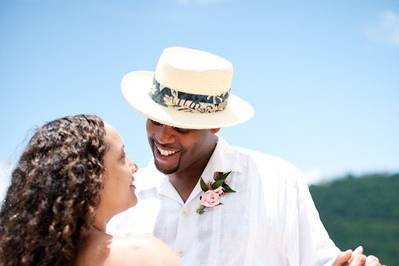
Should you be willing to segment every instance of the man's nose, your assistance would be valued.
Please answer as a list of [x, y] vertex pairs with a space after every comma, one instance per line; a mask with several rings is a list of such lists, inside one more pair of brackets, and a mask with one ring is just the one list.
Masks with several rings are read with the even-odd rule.
[[159, 129], [157, 133], [157, 141], [161, 144], [169, 144], [174, 142], [174, 138], [173, 129], [172, 127], [165, 125], [161, 125], [163, 126], [158, 127]]

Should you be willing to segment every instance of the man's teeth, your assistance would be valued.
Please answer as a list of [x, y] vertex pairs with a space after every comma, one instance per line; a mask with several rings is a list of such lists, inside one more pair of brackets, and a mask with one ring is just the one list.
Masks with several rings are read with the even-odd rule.
[[169, 156], [176, 153], [178, 151], [172, 151], [164, 150], [158, 147], [157, 148], [158, 150], [162, 156]]

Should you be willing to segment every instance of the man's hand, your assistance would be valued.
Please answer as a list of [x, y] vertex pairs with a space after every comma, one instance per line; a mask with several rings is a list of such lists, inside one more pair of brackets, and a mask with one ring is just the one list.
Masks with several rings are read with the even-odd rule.
[[381, 266], [381, 263], [380, 263], [378, 258], [374, 256], [371, 255], [367, 257], [363, 254], [363, 250], [362, 246], [357, 247], [354, 251], [350, 250], [347, 250], [338, 254], [336, 258], [332, 264], [332, 266]]
[[366, 261], [366, 256], [362, 254], [362, 249], [358, 247], [355, 251], [349, 250], [347, 250], [338, 254], [335, 260], [332, 264], [332, 266], [363, 266]]

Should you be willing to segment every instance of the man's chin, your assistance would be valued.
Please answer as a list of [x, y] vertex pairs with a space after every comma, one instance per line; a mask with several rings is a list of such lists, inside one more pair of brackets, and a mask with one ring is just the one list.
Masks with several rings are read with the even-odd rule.
[[162, 173], [167, 175], [175, 173], [178, 169], [178, 166], [173, 167], [169, 168], [166, 168], [161, 166], [156, 162], [158, 161], [155, 161], [155, 165], [158, 171], [162, 172]]

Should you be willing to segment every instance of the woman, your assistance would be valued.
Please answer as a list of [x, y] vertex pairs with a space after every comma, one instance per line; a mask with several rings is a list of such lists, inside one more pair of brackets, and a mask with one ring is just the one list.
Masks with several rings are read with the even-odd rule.
[[112, 216], [136, 204], [137, 200], [134, 190], [133, 175], [136, 169], [126, 156], [121, 138], [115, 130], [95, 115], [77, 115], [64, 117], [50, 122], [39, 128], [29, 142], [12, 174], [12, 180], [0, 213], [0, 265], [163, 265], [179, 265], [177, 258], [161, 241], [150, 237], [124, 238], [115, 238], [105, 233], [105, 226]]

